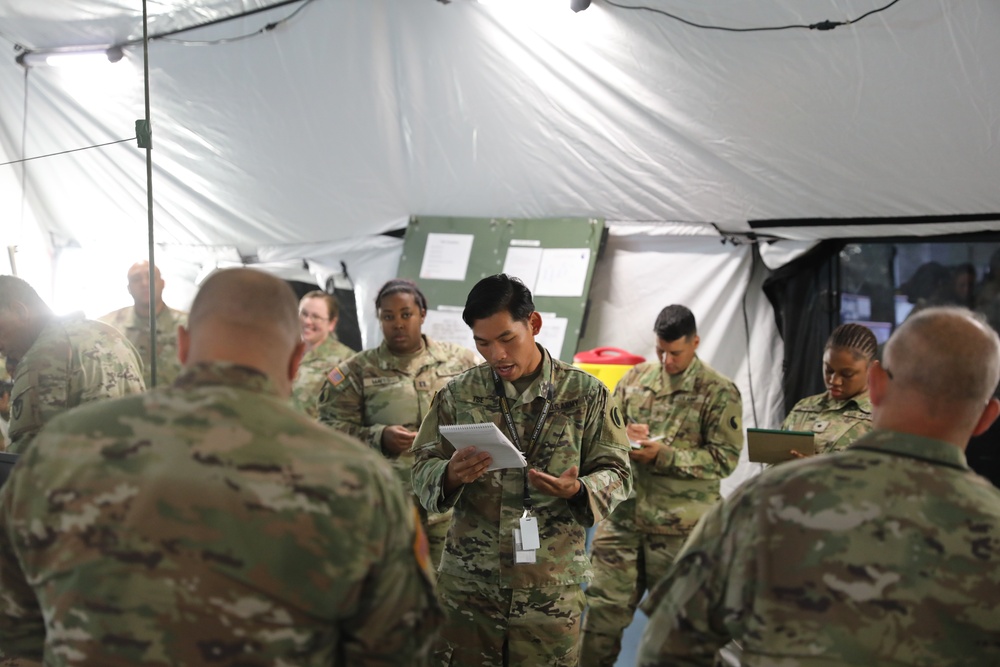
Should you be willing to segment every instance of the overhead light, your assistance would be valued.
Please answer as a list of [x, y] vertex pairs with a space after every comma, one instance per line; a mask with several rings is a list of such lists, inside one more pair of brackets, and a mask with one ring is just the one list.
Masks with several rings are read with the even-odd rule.
[[574, 12], [579, 12], [585, 10], [591, 6], [591, 0], [571, 0], [570, 4], [571, 8]]
[[16, 63], [24, 67], [45, 66], [72, 66], [108, 62], [115, 63], [122, 60], [124, 53], [121, 47], [115, 46], [108, 47], [67, 49], [53, 49], [25, 50], [18, 54], [15, 59]]

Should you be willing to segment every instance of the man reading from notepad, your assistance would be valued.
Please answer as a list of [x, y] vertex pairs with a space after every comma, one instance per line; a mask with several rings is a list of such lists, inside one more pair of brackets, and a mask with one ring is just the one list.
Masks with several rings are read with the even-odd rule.
[[[479, 667], [529, 665], [574, 666], [578, 663], [577, 642], [584, 599], [580, 584], [588, 579], [589, 567], [585, 553], [585, 528], [607, 517], [632, 489], [623, 416], [604, 385], [588, 373], [555, 359], [534, 340], [542, 325], [529, 291], [518, 279], [502, 274], [482, 279], [470, 292], [462, 315], [487, 363], [459, 375], [437, 394], [414, 442], [413, 488], [425, 508], [433, 513], [455, 508], [440, 567], [437, 592], [447, 616], [438, 653], [442, 665]], [[458, 434], [440, 435], [440, 426], [494, 423], [525, 457], [526, 465], [489, 471], [492, 457], [471, 446], [462, 447]]]

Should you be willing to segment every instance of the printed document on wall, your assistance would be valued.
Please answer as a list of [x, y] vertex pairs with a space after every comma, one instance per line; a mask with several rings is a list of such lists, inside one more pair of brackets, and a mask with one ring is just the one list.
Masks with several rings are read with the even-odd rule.
[[503, 273], [519, 278], [531, 292], [535, 293], [536, 281], [542, 261], [543, 249], [539, 247], [512, 247], [508, 248], [503, 267]]
[[562, 249], [543, 249], [534, 296], [573, 297], [583, 296], [591, 252], [589, 248], [564, 248]]
[[429, 233], [427, 239], [419, 276], [422, 279], [430, 279], [464, 281], [470, 259], [474, 237], [472, 234], [459, 234]]
[[540, 332], [535, 337], [535, 341], [547, 349], [554, 357], [559, 358], [564, 344], [568, 326], [568, 319], [564, 317], [559, 317], [554, 313], [540, 313], [542, 320], [542, 326]]
[[463, 307], [445, 306], [439, 306], [438, 309], [428, 309], [422, 328], [422, 333], [432, 340], [455, 343], [478, 353], [471, 330], [462, 319]]

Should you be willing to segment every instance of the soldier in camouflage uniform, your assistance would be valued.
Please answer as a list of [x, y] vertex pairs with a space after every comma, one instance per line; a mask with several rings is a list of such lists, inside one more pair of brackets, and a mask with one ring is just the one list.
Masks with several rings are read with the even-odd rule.
[[[867, 380], [868, 370], [877, 353], [878, 345], [876, 337], [868, 328], [856, 323], [847, 323], [836, 327], [826, 343], [823, 356], [823, 375], [827, 391], [822, 394], [805, 398], [796, 403], [782, 424], [782, 430], [809, 432], [814, 433], [816, 453], [828, 453], [841, 450], [871, 430], [871, 401], [869, 397]], [[801, 456], [797, 451], [792, 456]]]
[[288, 405], [291, 381], [302, 352], [294, 292], [281, 280], [246, 268], [217, 272], [204, 283], [192, 307], [189, 328], [179, 331], [179, 349], [186, 368], [172, 387], [78, 409], [55, 420], [41, 432], [0, 493], [0, 647], [6, 654], [42, 660], [49, 666], [170, 665], [310, 666], [351, 665], [392, 666], [424, 665], [440, 612], [435, 603], [426, 546], [411, 506], [386, 462], [354, 439], [321, 426]]
[[[98, 319], [118, 329], [138, 351], [143, 362], [143, 377], [147, 388], [152, 388], [151, 367], [151, 346], [149, 316], [150, 306], [149, 283], [149, 264], [147, 260], [133, 264], [128, 273], [128, 290], [134, 301], [134, 305], [117, 310], [103, 316]], [[154, 267], [155, 274], [156, 322], [156, 385], [169, 385], [179, 374], [181, 366], [177, 353], [176, 334], [178, 327], [187, 324], [187, 313], [167, 307], [161, 298], [164, 284], [158, 268]]]
[[[439, 654], [442, 664], [457, 667], [577, 666], [579, 623], [585, 600], [580, 586], [591, 574], [585, 551], [585, 528], [608, 516], [632, 489], [623, 416], [604, 385], [591, 375], [555, 359], [534, 340], [542, 324], [528, 291], [521, 282], [503, 275], [482, 279], [470, 292], [462, 318], [472, 329], [477, 347], [488, 363], [461, 374], [438, 393], [416, 439], [413, 484], [422, 504], [432, 513], [455, 507], [439, 571], [438, 594], [447, 614]], [[528, 467], [486, 471], [493, 459], [472, 447], [457, 448], [439, 434], [439, 425], [495, 423], [525, 455]], [[521, 520], [527, 509], [537, 521], [538, 548], [533, 550], [515, 542], [515, 529], [526, 530]]]
[[58, 414], [81, 404], [138, 393], [145, 390], [142, 375], [142, 363], [134, 347], [114, 328], [102, 323], [84, 319], [81, 314], [57, 318], [29, 284], [14, 276], [0, 276], [0, 353], [7, 355], [7, 367], [14, 367], [9, 430], [10, 452], [23, 453], [39, 429]]
[[636, 607], [645, 592], [663, 577], [696, 521], [720, 498], [720, 480], [730, 474], [738, 462], [742, 441], [742, 406], [739, 392], [734, 384], [696, 357], [699, 341], [694, 315], [684, 306], [674, 305], [663, 308], [654, 325], [658, 362], [642, 363], [629, 370], [616, 386], [615, 393], [627, 421], [629, 437], [640, 446], [631, 452], [635, 491], [608, 520], [598, 525], [592, 544], [593, 583], [587, 589], [588, 610], [583, 624], [581, 666], [613, 666], [620, 651], [622, 632], [631, 623]]
[[731, 638], [742, 643], [744, 666], [827, 667], [835, 665], [933, 665], [937, 667], [993, 667], [1000, 663], [1000, 491], [968, 469], [963, 452], [969, 437], [986, 429], [1000, 411], [1000, 404], [992, 395], [1000, 376], [1000, 338], [966, 309], [931, 308], [911, 316], [894, 334], [884, 351], [885, 367], [874, 361], [869, 378], [875, 430], [839, 453], [779, 465], [751, 480], [706, 515], [672, 567], [642, 607], [652, 615], [640, 648], [641, 667], [713, 664], [714, 652]]
[[[319, 403], [320, 420], [336, 429], [359, 438], [391, 460], [406, 490], [412, 493], [411, 478], [413, 455], [410, 449], [417, 429], [429, 409], [433, 397], [450, 379], [480, 362], [476, 354], [460, 345], [428, 339], [420, 332], [427, 308], [426, 297], [412, 281], [396, 279], [388, 282], [378, 292], [375, 302], [383, 333], [384, 339], [378, 348], [364, 351], [332, 370], [324, 385]], [[451, 512], [427, 514], [414, 498], [429, 538], [432, 563], [436, 566], [440, 561]]]
[[339, 305], [336, 298], [332, 295], [320, 290], [314, 290], [304, 295], [299, 303], [299, 318], [302, 329], [302, 338], [306, 345], [306, 350], [293, 385], [291, 399], [294, 406], [314, 418], [318, 418], [318, 407], [317, 402], [327, 375], [331, 369], [354, 354], [354, 350], [339, 341], [334, 333], [339, 315]]

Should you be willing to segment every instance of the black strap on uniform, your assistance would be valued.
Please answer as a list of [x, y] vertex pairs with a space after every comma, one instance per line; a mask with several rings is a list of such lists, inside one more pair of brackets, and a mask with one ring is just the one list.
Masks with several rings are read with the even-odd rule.
[[[525, 453], [526, 460], [533, 452], [551, 408], [552, 400], [552, 388], [550, 382], [545, 402], [536, 422], [527, 445], [527, 449], [522, 448], [519, 436], [509, 406], [502, 381], [497, 374], [493, 372], [495, 391], [500, 405], [501, 411], [511, 439], [516, 447]], [[526, 511], [531, 512], [533, 505], [530, 495], [527, 473], [528, 469], [526, 465], [523, 471], [523, 506]]]

